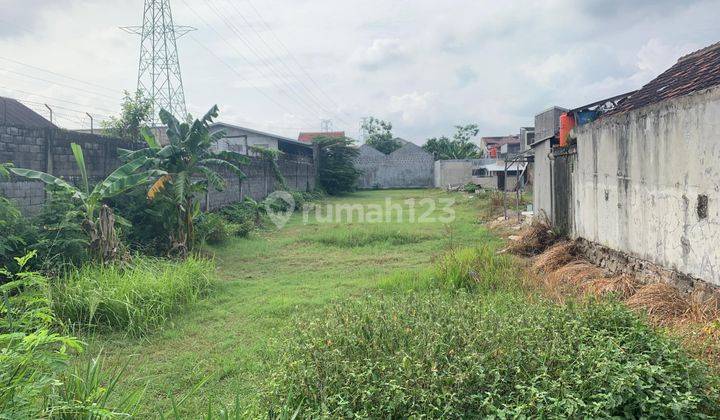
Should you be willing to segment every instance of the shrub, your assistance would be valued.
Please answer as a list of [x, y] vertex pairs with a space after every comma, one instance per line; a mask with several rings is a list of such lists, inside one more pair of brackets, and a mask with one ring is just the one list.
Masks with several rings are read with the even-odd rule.
[[152, 201], [148, 200], [146, 188], [136, 188], [122, 196], [111, 199], [110, 204], [115, 210], [117, 216], [128, 222], [121, 225], [121, 236], [131, 249], [147, 254], [157, 256], [168, 255], [172, 245], [170, 240], [173, 231], [176, 227], [177, 221], [174, 217], [167, 217], [175, 212], [174, 203], [164, 195], [160, 195]]
[[520, 294], [502, 293], [484, 295], [480, 298], [468, 293], [429, 292], [369, 297], [336, 305], [321, 317], [300, 324], [296, 337], [292, 339], [282, 362], [284, 369], [273, 376], [267, 402], [270, 412], [301, 405], [300, 417], [377, 418], [439, 417], [448, 418], [513, 417], [565, 418], [606, 417], [682, 418], [720, 415], [716, 383], [706, 373], [707, 368], [684, 354], [679, 345], [656, 333], [620, 304], [600, 304], [556, 306], [540, 302], [532, 303]]
[[335, 195], [353, 191], [356, 187], [357, 181], [362, 173], [355, 168], [354, 161], [359, 154], [358, 149], [353, 146], [353, 140], [346, 138], [334, 138], [321, 137], [314, 139], [314, 144], [318, 145], [319, 151], [319, 182], [322, 188], [330, 195]]
[[206, 243], [212, 245], [222, 244], [229, 238], [232, 228], [224, 218], [220, 214], [212, 213], [201, 213], [195, 223], [195, 234], [196, 240], [202, 243]]
[[404, 245], [417, 243], [432, 239], [434, 238], [430, 235], [414, 232], [406, 232], [398, 230], [382, 229], [372, 229], [366, 227], [362, 228], [341, 230], [330, 230], [320, 234], [308, 237], [304, 239], [324, 245], [342, 248], [355, 248], [383, 244], [387, 244], [395, 246], [400, 245]]
[[500, 289], [507, 290], [517, 286], [517, 273], [511, 260], [506, 256], [498, 256], [492, 248], [486, 246], [484, 247], [453, 250], [440, 259], [432, 273], [432, 277], [436, 284], [446, 288], [456, 289], [492, 291]]
[[0, 267], [6, 267], [12, 270], [17, 270], [18, 268], [13, 257], [24, 254], [27, 246], [36, 240], [36, 231], [26, 218], [24, 218], [14, 203], [3, 197], [0, 197]]
[[208, 293], [214, 285], [214, 264], [210, 261], [191, 257], [184, 261], [174, 261], [137, 257], [129, 267], [117, 265], [91, 265], [71, 270], [54, 284], [51, 290], [54, 308], [60, 318], [69, 324], [85, 328], [104, 327], [123, 331], [135, 335], [142, 335], [162, 325], [173, 316]]

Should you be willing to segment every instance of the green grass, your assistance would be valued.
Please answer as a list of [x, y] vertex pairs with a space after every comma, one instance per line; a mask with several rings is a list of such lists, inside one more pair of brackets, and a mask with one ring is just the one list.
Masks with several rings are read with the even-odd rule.
[[51, 289], [53, 308], [59, 319], [75, 329], [86, 330], [102, 330], [113, 329], [140, 336], [150, 333], [167, 322], [175, 315], [183, 311], [203, 297], [213, 288], [215, 282], [214, 263], [204, 259], [190, 258], [185, 261], [179, 262], [150, 258], [136, 257], [131, 264], [99, 266], [91, 265], [70, 271], [63, 277], [54, 282]]
[[[303, 216], [297, 213], [281, 231], [262, 231], [250, 238], [235, 238], [213, 249], [221, 281], [215, 293], [196, 304], [190, 313], [171, 319], [153, 336], [129, 339], [123, 334], [100, 334], [86, 337], [91, 343], [90, 355], [104, 347], [109, 366], [131, 365], [117, 392], [121, 395], [147, 387], [139, 412], [143, 418], [167, 411], [200, 383], [204, 386], [185, 400], [179, 412], [188, 419], [202, 416], [210, 403], [232, 406], [246, 415], [265, 418], [269, 409], [292, 414], [301, 398], [305, 415], [401, 417], [409, 414], [457, 417], [487, 415], [574, 416], [606, 414], [630, 415], [644, 413], [659, 416], [714, 412], [718, 407], [703, 393], [714, 379], [706, 376], [702, 366], [687, 358], [677, 344], [666, 339], [618, 305], [557, 306], [529, 297], [519, 285], [519, 276], [512, 258], [494, 254], [502, 242], [485, 230], [478, 218], [488, 215], [489, 200], [429, 190], [365, 191], [326, 201], [332, 204], [384, 205], [386, 199], [456, 198], [456, 217], [452, 222], [416, 223], [396, 220], [370, 225], [340, 222], [303, 224]], [[323, 396], [317, 393], [317, 381], [324, 381]]]

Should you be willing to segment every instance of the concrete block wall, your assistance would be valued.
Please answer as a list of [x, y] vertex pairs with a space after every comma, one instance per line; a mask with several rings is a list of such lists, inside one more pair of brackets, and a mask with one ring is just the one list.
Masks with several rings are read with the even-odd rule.
[[361, 189], [412, 188], [428, 188], [433, 187], [434, 157], [413, 143], [408, 143], [399, 149], [387, 155], [382, 153], [367, 145], [361, 146], [359, 155], [355, 163], [355, 167], [362, 172], [357, 187]]
[[[10, 162], [19, 167], [47, 172], [73, 183], [79, 182], [80, 174], [70, 147], [72, 142], [79, 144], [83, 149], [86, 165], [91, 182], [97, 182], [103, 179], [121, 164], [117, 152], [118, 148], [134, 150], [145, 147], [144, 143], [135, 143], [98, 135], [55, 129], [32, 129], [20, 127], [0, 126], [0, 162]], [[228, 184], [223, 192], [210, 191], [210, 209], [216, 209], [240, 200], [245, 196], [250, 196], [257, 200], [263, 199], [276, 188], [273, 175], [268, 163], [252, 157], [251, 163], [243, 168], [248, 178], [242, 182], [242, 192], [240, 182], [236, 176], [226, 171], [221, 172]], [[10, 180], [0, 180], [0, 194], [16, 202], [24, 214], [35, 214], [41, 209], [46, 197], [44, 184], [13, 176]], [[315, 189], [316, 185], [316, 170], [313, 158], [288, 156], [277, 162], [287, 182], [288, 188], [302, 191]]]

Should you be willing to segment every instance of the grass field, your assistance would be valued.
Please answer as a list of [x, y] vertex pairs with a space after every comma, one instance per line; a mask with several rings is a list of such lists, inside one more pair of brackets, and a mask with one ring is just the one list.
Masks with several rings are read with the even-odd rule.
[[[101, 351], [109, 357], [109, 364], [119, 366], [129, 362], [127, 377], [122, 384], [123, 391], [147, 386], [142, 413], [148, 415], [171, 408], [170, 394], [178, 401], [202, 381], [208, 381], [181, 405], [182, 413], [190, 417], [204, 411], [209, 400], [231, 404], [238, 395], [242, 406], [252, 410], [258, 403], [258, 394], [269, 371], [277, 367], [280, 343], [293, 332], [291, 328], [298, 317], [320, 311], [335, 300], [362, 295], [367, 289], [376, 287], [383, 279], [399, 272], [420, 271], [431, 266], [434, 260], [453, 247], [500, 242], [483, 228], [479, 219], [488, 201], [468, 200], [462, 194], [423, 190], [359, 192], [342, 198], [329, 199], [325, 204], [385, 205], [388, 198], [410, 210], [404, 200], [416, 199], [416, 220], [430, 209], [430, 204], [419, 200], [449, 198], [456, 199], [454, 221], [411, 223], [409, 213], [399, 222], [395, 211], [390, 222], [368, 224], [341, 222], [319, 223], [310, 218], [309, 224], [303, 223], [303, 214], [295, 214], [283, 229], [266, 231], [247, 239], [235, 239], [223, 247], [213, 249], [222, 283], [219, 290], [160, 331], [144, 339], [117, 335], [99, 335], [88, 339], [91, 344], [90, 354]], [[439, 206], [430, 216], [446, 216]]]

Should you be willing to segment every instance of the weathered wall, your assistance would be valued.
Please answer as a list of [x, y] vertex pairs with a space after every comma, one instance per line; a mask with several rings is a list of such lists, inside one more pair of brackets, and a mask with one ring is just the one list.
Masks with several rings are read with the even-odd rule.
[[720, 235], [720, 141], [720, 87], [653, 105], [634, 111], [605, 118], [574, 130], [577, 137], [578, 162], [573, 181], [575, 198], [574, 219], [574, 235], [707, 281], [716, 285], [720, 285], [720, 253], [717, 247], [717, 239]]
[[551, 161], [549, 157], [551, 150], [551, 140], [546, 140], [533, 146], [534, 153], [533, 174], [533, 206], [536, 214], [545, 213], [548, 217], [552, 217], [552, 198]]
[[437, 188], [442, 188], [462, 186], [472, 181], [473, 163], [471, 160], [442, 160], [434, 162], [434, 186]]
[[355, 163], [355, 167], [363, 172], [358, 181], [358, 188], [362, 189], [381, 188], [427, 188], [433, 186], [433, 174], [434, 160], [432, 156], [415, 144], [408, 143], [399, 149], [387, 155], [382, 153], [367, 145], [361, 146], [359, 155]]
[[[121, 164], [117, 154], [117, 148], [134, 149], [144, 147], [142, 143], [132, 143], [102, 136], [55, 129], [33, 129], [0, 126], [0, 162], [11, 162], [17, 167], [32, 169], [50, 173], [74, 183], [78, 181], [80, 175], [69, 145], [74, 142], [82, 146], [89, 176], [93, 182], [101, 180]], [[14, 177], [9, 180], [0, 180], [0, 194], [16, 202], [24, 213], [33, 214], [40, 210], [45, 200], [45, 189], [43, 183], [26, 181], [18, 177]], [[316, 171], [313, 158], [287, 156], [279, 160], [278, 164], [286, 180], [288, 188], [302, 191], [316, 188]], [[251, 164], [243, 168], [248, 178], [242, 182], [243, 196], [249, 196], [259, 200], [264, 198], [275, 189], [274, 178], [268, 162], [252, 158]], [[241, 198], [239, 179], [230, 173], [223, 173], [228, 185], [223, 192], [210, 192], [210, 208], [215, 209], [237, 201]]]

